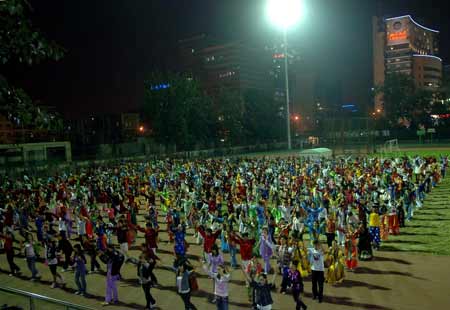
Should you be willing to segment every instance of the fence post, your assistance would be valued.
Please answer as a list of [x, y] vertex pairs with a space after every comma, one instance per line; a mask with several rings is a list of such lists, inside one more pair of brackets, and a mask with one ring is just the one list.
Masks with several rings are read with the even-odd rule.
[[32, 297], [29, 297], [29, 302], [30, 310], [35, 310], [34, 301]]

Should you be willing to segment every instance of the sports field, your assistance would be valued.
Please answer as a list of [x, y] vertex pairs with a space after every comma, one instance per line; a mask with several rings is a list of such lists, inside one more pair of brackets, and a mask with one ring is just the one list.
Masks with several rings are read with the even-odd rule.
[[[320, 305], [311, 299], [311, 279], [305, 279], [305, 293], [304, 302], [312, 309], [324, 310], [329, 309], [352, 309], [357, 310], [366, 309], [395, 310], [434, 309], [449, 309], [450, 305], [450, 273], [449, 269], [450, 263], [450, 175], [441, 184], [427, 197], [423, 208], [415, 213], [414, 219], [403, 228], [399, 236], [390, 236], [388, 241], [383, 243], [380, 251], [375, 252], [375, 260], [368, 262], [359, 262], [359, 268], [353, 273], [347, 273], [345, 281], [341, 284], [336, 286], [325, 285], [325, 300]], [[103, 274], [94, 274], [87, 277], [89, 297], [74, 296], [75, 288], [73, 272], [64, 273], [67, 283], [66, 289], [50, 289], [50, 271], [42, 264], [37, 265], [43, 277], [41, 282], [29, 282], [30, 275], [23, 258], [15, 258], [24, 273], [21, 277], [8, 277], [6, 257], [0, 254], [0, 285], [12, 287], [79, 304], [89, 306], [95, 309], [101, 309], [100, 303], [105, 295], [105, 278]], [[159, 253], [161, 261], [155, 272], [162, 287], [152, 289], [152, 293], [158, 304], [158, 309], [183, 310], [181, 298], [176, 294], [174, 273], [168, 269], [173, 262], [172, 245], [167, 244], [167, 234], [162, 231]], [[121, 302], [117, 305], [105, 307], [107, 309], [123, 310], [130, 309], [144, 309], [144, 295], [136, 280], [136, 268], [127, 263], [122, 269], [123, 278], [119, 285], [119, 298]], [[242, 273], [238, 270], [232, 274], [230, 301], [230, 309], [251, 309], [247, 299]], [[207, 301], [212, 297], [212, 282], [203, 274], [199, 280], [200, 291], [191, 299], [198, 309], [215, 309], [215, 306]], [[291, 296], [274, 293], [274, 310], [294, 309], [294, 303]], [[189, 228], [187, 240], [191, 245], [189, 251], [191, 260], [198, 266], [197, 261], [201, 252], [201, 246], [194, 243], [193, 231]], [[0, 306], [5, 303], [19, 305], [29, 310], [27, 301], [0, 292]], [[450, 148], [442, 150], [420, 150], [429, 154], [450, 153]], [[37, 309], [63, 309], [37, 302]], [[408, 155], [417, 154], [418, 150], [401, 150]], [[132, 248], [131, 255], [138, 255], [137, 246]], [[137, 245], [143, 242], [142, 234], [138, 235]], [[166, 228], [162, 216], [159, 223]], [[229, 263], [229, 255], [225, 253], [225, 260]], [[140, 225], [143, 225], [143, 217], [139, 216]], [[282, 279], [277, 278], [276, 283], [278, 287]]]

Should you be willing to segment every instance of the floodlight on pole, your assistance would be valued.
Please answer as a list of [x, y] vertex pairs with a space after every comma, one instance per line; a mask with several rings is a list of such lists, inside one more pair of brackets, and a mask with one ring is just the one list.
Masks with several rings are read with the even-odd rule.
[[289, 92], [288, 56], [287, 30], [292, 27], [302, 19], [304, 13], [303, 2], [302, 0], [267, 0], [267, 15], [272, 23], [283, 30], [284, 48], [285, 79], [286, 114], [287, 130], [287, 137], [288, 149], [291, 150], [292, 148], [291, 138], [290, 119]]
[[268, 0], [266, 9], [267, 14], [271, 22], [276, 26], [284, 30], [286, 30], [291, 27], [298, 23], [302, 18], [304, 13], [303, 2], [302, 0]]

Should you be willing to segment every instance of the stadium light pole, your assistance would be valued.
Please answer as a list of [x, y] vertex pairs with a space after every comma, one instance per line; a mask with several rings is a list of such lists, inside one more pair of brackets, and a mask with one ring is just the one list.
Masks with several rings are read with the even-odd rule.
[[290, 119], [289, 92], [288, 58], [288, 51], [287, 46], [288, 42], [287, 37], [287, 30], [298, 23], [304, 14], [303, 4], [303, 0], [267, 0], [267, 4], [266, 13], [272, 23], [283, 31], [284, 47], [284, 56], [285, 78], [285, 89], [286, 107], [287, 137], [288, 149], [291, 150], [292, 148], [291, 136]]

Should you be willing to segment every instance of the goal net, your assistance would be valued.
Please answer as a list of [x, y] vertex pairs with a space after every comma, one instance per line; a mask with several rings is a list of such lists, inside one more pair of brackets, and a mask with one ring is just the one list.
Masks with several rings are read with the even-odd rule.
[[398, 139], [393, 139], [385, 142], [384, 145], [383, 149], [384, 153], [387, 153], [396, 152], [400, 151], [398, 143]]

